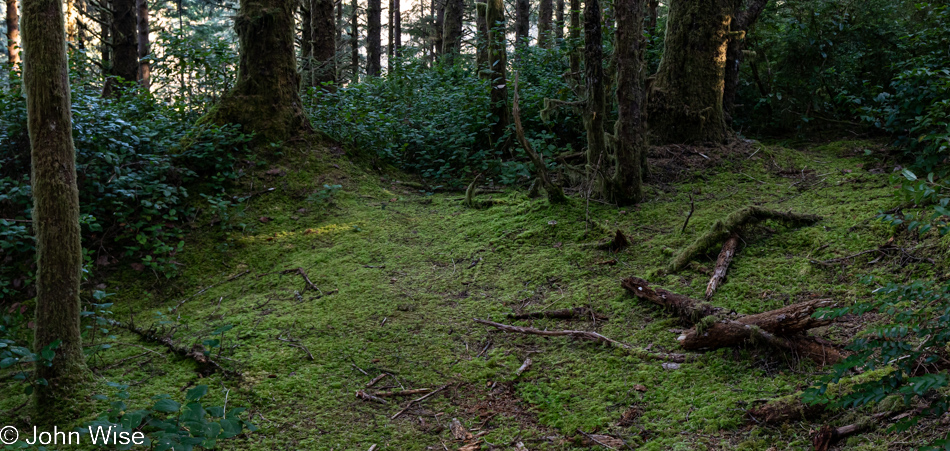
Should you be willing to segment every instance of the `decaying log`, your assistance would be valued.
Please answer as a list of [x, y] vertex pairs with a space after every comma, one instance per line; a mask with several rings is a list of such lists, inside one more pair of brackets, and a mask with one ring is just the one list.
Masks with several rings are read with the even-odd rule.
[[602, 244], [598, 248], [598, 249], [612, 252], [616, 252], [629, 246], [629, 241], [627, 237], [623, 234], [621, 230], [617, 229], [612, 240]]
[[771, 220], [781, 221], [796, 225], [810, 225], [822, 219], [818, 216], [776, 211], [754, 206], [750, 206], [734, 212], [724, 219], [716, 222], [711, 229], [678, 254], [667, 267], [667, 272], [676, 272], [684, 268], [691, 260], [727, 239], [730, 235], [739, 233], [746, 227], [762, 221]]
[[527, 327], [509, 325], [478, 319], [473, 319], [475, 322], [493, 327], [506, 332], [545, 336], [569, 336], [573, 338], [594, 341], [608, 344], [624, 350], [630, 354], [641, 358], [682, 363], [686, 362], [690, 357], [684, 354], [662, 353], [657, 353], [635, 348], [627, 344], [609, 338], [595, 332], [582, 331], [578, 330], [543, 330]]
[[[812, 438], [813, 447], [817, 451], [826, 451], [837, 442], [852, 435], [856, 434], [875, 426], [881, 420], [893, 414], [893, 412], [880, 412], [865, 418], [861, 422], [838, 427], [825, 424]], [[905, 415], [899, 415], [889, 420], [893, 421]]]
[[239, 378], [243, 375], [239, 372], [226, 369], [207, 355], [206, 355], [204, 346], [200, 344], [196, 344], [190, 349], [177, 346], [172, 339], [170, 333], [165, 333], [164, 329], [153, 328], [147, 329], [142, 329], [131, 324], [127, 324], [113, 320], [107, 320], [110, 325], [122, 328], [136, 334], [143, 340], [157, 343], [164, 346], [179, 356], [186, 359], [192, 360], [198, 364], [198, 370], [202, 375], [207, 376], [213, 373], [217, 372], [229, 378], [232, 377]]
[[671, 310], [678, 316], [691, 324], [699, 321], [703, 318], [721, 313], [722, 309], [703, 302], [696, 301], [686, 296], [671, 292], [661, 288], [652, 289], [646, 280], [636, 277], [630, 277], [621, 280], [622, 286], [640, 299], [648, 301]]
[[710, 300], [717, 289], [724, 279], [738, 246], [739, 238], [737, 234], [733, 233], [726, 240], [718, 257], [714, 271], [709, 282], [708, 282], [705, 294], [705, 300]]
[[715, 322], [704, 328], [695, 328], [685, 332], [678, 340], [684, 348], [693, 350], [705, 348], [713, 349], [737, 345], [754, 337], [756, 328], [768, 334], [782, 336], [788, 336], [798, 334], [809, 329], [826, 325], [829, 321], [811, 317], [817, 309], [832, 307], [836, 305], [834, 301], [827, 299], [817, 299], [791, 305], [767, 312], [745, 316], [732, 320], [723, 320]]
[[512, 314], [507, 315], [509, 318], [518, 320], [529, 319], [540, 319], [544, 318], [551, 319], [560, 319], [573, 320], [571, 319], [583, 320], [592, 319], [598, 321], [604, 321], [608, 319], [605, 315], [599, 314], [589, 307], [577, 307], [573, 308], [540, 312], [524, 313], [516, 315]]

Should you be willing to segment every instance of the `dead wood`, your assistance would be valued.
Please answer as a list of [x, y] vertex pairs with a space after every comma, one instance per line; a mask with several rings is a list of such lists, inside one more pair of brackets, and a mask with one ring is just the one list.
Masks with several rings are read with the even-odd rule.
[[[887, 417], [894, 412], [881, 412], [865, 418], [860, 422], [838, 427], [825, 424], [819, 431], [813, 435], [812, 440], [813, 445], [816, 451], [827, 451], [834, 444], [843, 439], [861, 432], [875, 426], [880, 420]], [[891, 418], [891, 420], [895, 420], [904, 415], [898, 415], [897, 417]]]
[[515, 315], [511, 314], [507, 315], [511, 319], [521, 320], [528, 319], [540, 319], [545, 318], [550, 319], [581, 320], [592, 319], [596, 321], [606, 321], [608, 317], [598, 313], [589, 307], [577, 307], [573, 308], [540, 312], [524, 313]]
[[365, 400], [382, 404], [389, 404], [389, 402], [379, 397], [369, 394], [362, 390], [358, 390], [355, 394], [357, 398]]
[[366, 384], [366, 387], [369, 388], [373, 386], [377, 383], [384, 378], [390, 374], [387, 373], [381, 373]]
[[706, 301], [710, 300], [717, 289], [724, 279], [738, 246], [739, 238], [737, 234], [733, 233], [726, 240], [718, 257], [716, 265], [712, 276], [707, 285], [705, 296]]
[[528, 140], [526, 139], [520, 116], [518, 80], [518, 72], [515, 71], [513, 87], [514, 93], [512, 115], [515, 125], [517, 139], [529, 157], [536, 168], [537, 178], [546, 192], [550, 203], [566, 203], [568, 200], [561, 187], [553, 183], [547, 169], [542, 156], [535, 151]]
[[440, 392], [449, 386], [451, 384], [445, 384], [437, 389], [419, 398], [412, 400], [401, 410], [392, 416], [391, 415], [391, 420], [394, 420], [400, 416], [404, 413], [411, 407], [416, 404], [420, 403], [424, 401], [435, 394]]
[[516, 378], [520, 377], [523, 373], [529, 369], [533, 362], [530, 358], [526, 358], [524, 362], [518, 369], [515, 374], [515, 378]]
[[758, 423], [773, 424], [780, 424], [795, 421], [799, 421], [818, 416], [825, 411], [825, 405], [808, 405], [801, 401], [801, 392], [792, 395], [778, 398], [765, 403], [748, 411], [749, 418]]
[[682, 354], [655, 353], [640, 349], [634, 348], [629, 345], [609, 338], [595, 332], [582, 331], [578, 330], [543, 330], [527, 327], [508, 325], [498, 323], [479, 319], [474, 319], [475, 322], [493, 327], [506, 332], [546, 336], [569, 336], [573, 338], [599, 342], [614, 346], [640, 358], [675, 362], [680, 363], [686, 362], [689, 358], [689, 356]]
[[616, 252], [629, 246], [630, 243], [627, 237], [623, 234], [621, 230], [617, 229], [614, 236], [612, 240], [597, 246], [598, 249], [612, 252]]
[[818, 216], [776, 211], [755, 206], [751, 206], [733, 212], [723, 220], [717, 221], [708, 232], [698, 238], [689, 246], [678, 254], [667, 267], [667, 272], [676, 272], [684, 268], [691, 260], [707, 251], [711, 247], [717, 246], [733, 234], [738, 234], [745, 228], [756, 223], [768, 220], [782, 221], [794, 225], [810, 225], [822, 219]]
[[383, 392], [379, 392], [372, 394], [381, 398], [395, 397], [406, 396], [411, 396], [430, 393], [434, 389], [426, 388], [420, 389], [412, 389], [396, 391]]
[[306, 282], [309, 289], [316, 290], [322, 294], [322, 291], [311, 281], [306, 273], [303, 268], [297, 267], [299, 268], [285, 270], [280, 273], [283, 274], [299, 274]]
[[156, 328], [142, 329], [133, 325], [113, 320], [109, 320], [109, 324], [129, 331], [137, 335], [143, 340], [160, 344], [164, 346], [180, 357], [187, 359], [192, 360], [198, 364], [198, 370], [202, 375], [207, 376], [216, 372], [221, 374], [228, 378], [239, 378], [243, 375], [239, 372], [226, 369], [207, 355], [204, 346], [196, 343], [192, 348], [188, 349], [177, 346], [171, 338], [172, 334], [166, 332], [164, 328]]
[[722, 309], [704, 302], [700, 302], [679, 294], [660, 288], [652, 289], [646, 280], [636, 277], [630, 277], [621, 280], [622, 286], [641, 300], [645, 300], [669, 309], [678, 316], [691, 324], [699, 321], [705, 317], [722, 313]]

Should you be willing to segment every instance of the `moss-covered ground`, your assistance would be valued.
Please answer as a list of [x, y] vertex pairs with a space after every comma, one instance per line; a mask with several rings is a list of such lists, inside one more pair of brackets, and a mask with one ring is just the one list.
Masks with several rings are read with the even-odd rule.
[[[229, 232], [200, 215], [185, 251], [178, 256], [183, 274], [174, 280], [121, 268], [102, 281], [100, 287], [113, 294], [115, 318], [143, 327], [161, 322], [176, 329], [174, 340], [185, 348], [215, 337], [223, 342], [210, 356], [244, 377], [228, 380], [217, 374], [201, 379], [194, 363], [118, 329], [111, 348], [89, 361], [99, 380], [128, 384], [132, 405], [145, 405], [151, 396], [164, 393], [180, 400], [186, 388], [203, 383], [211, 387], [207, 404], [248, 407], [247, 418], [261, 430], [220, 443], [223, 449], [379, 449], [384, 450], [459, 449], [448, 427], [454, 417], [479, 437], [483, 449], [514, 449], [519, 441], [528, 449], [587, 448], [585, 433], [621, 436], [634, 449], [810, 449], [810, 433], [821, 424], [796, 423], [778, 427], [759, 426], [745, 412], [757, 401], [793, 394], [824, 374], [817, 365], [765, 349], [747, 348], [712, 351], [674, 369], [590, 342], [502, 333], [472, 322], [477, 318], [544, 329], [584, 329], [649, 350], [679, 352], [675, 339], [684, 324], [654, 306], [641, 304], [622, 290], [618, 279], [636, 275], [675, 292], [701, 298], [716, 256], [714, 251], [681, 273], [666, 275], [661, 271], [674, 254], [731, 211], [750, 205], [822, 215], [818, 225], [792, 228], [770, 222], [746, 234], [726, 280], [711, 302], [740, 313], [758, 313], [807, 298], [824, 297], [847, 303], [870, 296], [873, 288], [858, 282], [867, 273], [886, 281], [939, 276], [946, 271], [943, 255], [930, 254], [937, 264], [890, 255], [866, 255], [830, 267], [813, 263], [875, 249], [893, 237], [910, 248], [914, 237], [874, 218], [897, 203], [881, 144], [870, 142], [837, 142], [794, 149], [778, 144], [757, 144], [723, 158], [721, 164], [673, 182], [649, 184], [648, 199], [636, 208], [618, 208], [575, 196], [568, 206], [554, 206], [514, 189], [478, 196], [501, 201], [489, 209], [466, 208], [462, 193], [428, 193], [396, 181], [400, 176], [361, 172], [341, 155], [328, 161], [325, 152], [294, 154], [244, 183], [247, 193], [276, 188], [252, 197]], [[391, 419], [408, 401], [396, 398], [386, 405], [357, 399], [355, 391], [444, 387], [443, 391]], [[918, 443], [921, 437], [873, 431], [847, 440], [847, 449], [893, 449]], [[506, 315], [589, 305], [608, 320], [509, 320]], [[8, 381], [0, 384], [0, 410], [13, 421], [25, 422], [21, 387]], [[631, 246], [616, 254], [588, 246], [618, 228], [630, 238]], [[840, 343], [849, 339], [861, 325], [841, 323], [812, 332]], [[342, 184], [329, 204], [314, 200], [325, 185]], [[88, 419], [108, 408], [103, 400], [92, 405]], [[301, 268], [318, 289], [310, 289], [301, 274], [283, 271]], [[515, 373], [528, 356], [534, 364], [518, 378]], [[370, 390], [365, 384], [383, 372], [391, 373]], [[851, 418], [844, 412], [824, 420], [844, 424]], [[224, 325], [234, 326], [221, 337], [211, 333]], [[682, 232], [693, 198], [694, 212]]]

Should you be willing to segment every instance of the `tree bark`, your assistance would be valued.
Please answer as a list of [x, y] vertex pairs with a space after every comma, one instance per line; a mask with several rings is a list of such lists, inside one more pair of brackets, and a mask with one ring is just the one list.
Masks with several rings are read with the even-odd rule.
[[642, 166], [645, 159], [643, 155], [646, 151], [645, 124], [643, 113], [645, 100], [644, 83], [645, 79], [644, 54], [642, 34], [644, 14], [644, 0], [614, 0], [614, 6], [617, 16], [614, 56], [616, 63], [618, 118], [615, 124], [615, 142], [616, 164], [609, 196], [615, 203], [622, 206], [638, 203], [642, 198]]
[[516, 8], [515, 31], [516, 39], [515, 43], [516, 48], [523, 45], [527, 45], [530, 38], [529, 33], [529, 24], [530, 4], [529, 0], [516, 0]]
[[358, 13], [359, 9], [357, 0], [351, 0], [350, 33], [351, 55], [351, 75], [350, 82], [355, 83], [359, 81], [359, 43], [358, 20]]
[[516, 127], [516, 136], [519, 142], [535, 166], [537, 178], [547, 193], [549, 202], [553, 204], [560, 203], [567, 203], [568, 199], [564, 194], [561, 187], [553, 183], [549, 174], [542, 155], [536, 152], [526, 138], [520, 118], [520, 112], [518, 88], [518, 73], [515, 72], [514, 82], [513, 86], [514, 92], [512, 116]]
[[33, 399], [35, 410], [34, 423], [50, 426], [77, 414], [78, 391], [88, 375], [82, 350], [80, 331], [80, 288], [82, 261], [79, 216], [79, 202], [75, 163], [75, 150], [71, 135], [71, 103], [62, 6], [58, 0], [25, 0], [23, 4], [23, 86], [26, 99], [32, 163], [33, 225], [35, 230], [37, 263], [35, 323], [33, 349], [36, 354], [58, 342], [51, 365], [34, 365], [36, 379], [46, 379], [49, 385], [37, 385]]
[[435, 9], [434, 20], [434, 51], [436, 56], [441, 56], [444, 49], [444, 31], [446, 0], [433, 0], [433, 8]]
[[242, 125], [245, 132], [255, 132], [255, 144], [284, 141], [310, 131], [310, 125], [302, 109], [302, 104], [299, 94], [300, 76], [297, 71], [294, 43], [295, 28], [294, 20], [295, 0], [241, 0], [239, 12], [235, 18], [235, 28], [239, 41], [239, 63], [236, 85], [226, 93], [205, 119], [220, 124], [233, 123]]
[[301, 0], [300, 5], [300, 25], [301, 29], [300, 44], [300, 63], [299, 68], [303, 82], [306, 86], [310, 86], [312, 67], [313, 52], [312, 51], [312, 34], [311, 29], [312, 17], [311, 13], [312, 7], [309, 0]]
[[112, 38], [111, 34], [112, 24], [112, 15], [107, 11], [111, 6], [111, 0], [102, 0], [101, 3], [102, 8], [99, 12], [100, 36], [100, 57], [102, 68], [102, 75], [106, 75], [111, 71], [112, 63], [111, 54], [112, 56]]
[[487, 9], [487, 3], [477, 2], [475, 5], [475, 10], [476, 19], [475, 23], [476, 29], [476, 70], [480, 78], [487, 79], [491, 75], [488, 67], [489, 51], [488, 28], [486, 19]]
[[585, 65], [586, 95], [587, 95], [585, 113], [583, 119], [587, 137], [587, 172], [592, 173], [599, 173], [607, 166], [606, 143], [604, 131], [604, 126], [606, 102], [604, 84], [602, 37], [600, 0], [588, 0], [585, 2], [584, 19]]
[[538, 16], [538, 46], [542, 48], [551, 48], [554, 37], [552, 30], [553, 0], [540, 0]]
[[510, 109], [508, 105], [508, 98], [506, 74], [507, 58], [506, 45], [504, 7], [502, 0], [488, 0], [486, 14], [486, 23], [489, 28], [488, 35], [489, 47], [488, 51], [489, 55], [488, 65], [490, 73], [490, 98], [491, 110], [497, 119], [491, 127], [491, 144], [497, 148], [501, 143], [502, 138], [510, 123]]
[[670, 310], [677, 316], [691, 324], [695, 323], [706, 317], [723, 313], [722, 309], [703, 302], [696, 301], [686, 296], [671, 292], [661, 288], [652, 289], [646, 280], [635, 277], [630, 277], [621, 280], [622, 286], [638, 298], [655, 304]]
[[648, 9], [648, 13], [647, 28], [651, 35], [656, 35], [657, 33], [656, 29], [658, 24], [658, 18], [659, 0], [649, 0]]
[[564, 24], [565, 26], [564, 16], [565, 0], [556, 0], [555, 23], [554, 31], [555, 37], [558, 41], [562, 40], [564, 37]]
[[103, 97], [119, 97], [124, 89], [123, 82], [138, 81], [139, 67], [136, 15], [136, 0], [112, 0], [113, 15], [112, 26], [112, 64], [104, 90]]
[[137, 30], [138, 34], [137, 43], [137, 48], [139, 60], [139, 81], [147, 93], [150, 87], [150, 64], [148, 56], [150, 52], [150, 35], [148, 4], [147, 0], [136, 0], [137, 14]]
[[580, 74], [580, 62], [581, 56], [579, 48], [583, 26], [581, 22], [581, 0], [570, 0], [570, 26], [569, 30], [570, 48], [569, 59], [570, 71], [573, 77], [578, 77]]
[[7, 37], [7, 53], [8, 61], [13, 68], [17, 66], [21, 63], [19, 50], [20, 44], [19, 17], [18, 4], [18, 0], [6, 0], [6, 15]]
[[378, 77], [381, 73], [381, 51], [380, 47], [381, 43], [381, 9], [380, 0], [368, 0], [367, 5], [367, 64], [366, 69], [368, 77]]
[[388, 38], [387, 53], [387, 70], [390, 71], [393, 69], [394, 59], [394, 10], [394, 0], [389, 0], [387, 31]]
[[454, 64], [456, 57], [460, 50], [463, 27], [463, 20], [464, 4], [463, 0], [447, 0], [445, 8], [443, 35], [443, 46], [442, 53], [446, 63], [449, 65]]
[[736, 0], [674, 0], [670, 5], [663, 56], [649, 95], [648, 111], [651, 135], [657, 144], [679, 143], [698, 144], [716, 144], [724, 142], [729, 136], [723, 109], [723, 97], [726, 53], [729, 31]]
[[745, 35], [749, 29], [755, 22], [767, 4], [769, 0], [749, 0], [747, 7], [741, 11], [737, 12], [731, 28], [732, 34], [728, 44], [726, 56], [726, 67], [724, 79], [724, 86], [723, 105], [727, 121], [731, 124], [739, 81], [739, 70], [745, 46]]
[[401, 56], [401, 51], [402, 43], [401, 39], [402, 35], [401, 26], [401, 11], [400, 0], [393, 0], [395, 13], [394, 18], [395, 22], [394, 29], [395, 36], [394, 39], [394, 44], [395, 48], [394, 53], [396, 57]]
[[335, 40], [336, 30], [334, 19], [334, 0], [311, 0], [311, 22], [310, 26], [311, 34], [311, 42], [313, 59], [311, 75], [311, 86], [319, 88], [325, 83], [336, 83], [336, 44]]

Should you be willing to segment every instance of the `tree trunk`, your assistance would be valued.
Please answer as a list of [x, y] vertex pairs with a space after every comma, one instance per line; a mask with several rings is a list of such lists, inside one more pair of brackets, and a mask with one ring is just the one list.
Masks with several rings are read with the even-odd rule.
[[299, 68], [304, 85], [309, 86], [312, 79], [310, 75], [312, 71], [312, 60], [313, 56], [312, 47], [312, 34], [311, 29], [312, 17], [311, 13], [312, 7], [309, 0], [301, 0], [300, 5], [300, 26], [301, 30], [300, 43], [300, 61]]
[[541, 0], [540, 2], [538, 16], [538, 46], [542, 48], [551, 48], [554, 37], [552, 31], [553, 0]]
[[644, 52], [642, 34], [644, 14], [644, 0], [615, 0], [614, 5], [618, 25], [616, 30], [614, 56], [616, 63], [618, 118], [615, 124], [615, 144], [616, 162], [615, 171], [609, 192], [611, 200], [622, 206], [638, 203], [642, 198], [642, 182], [641, 169], [644, 159], [642, 155], [646, 152], [645, 123], [643, 115], [645, 95], [644, 88], [645, 74], [643, 58]]
[[434, 49], [436, 55], [442, 55], [444, 43], [444, 29], [445, 15], [446, 1], [442, 0], [437, 0], [432, 3], [435, 9], [434, 36]]
[[394, 0], [389, 0], [387, 31], [388, 38], [387, 53], [387, 71], [392, 71], [394, 64], [394, 10]]
[[486, 19], [487, 7], [486, 3], [477, 2], [475, 5], [476, 13], [475, 11], [476, 19], [475, 24], [476, 28], [475, 32], [476, 38], [476, 70], [479, 76], [484, 79], [490, 77], [490, 72], [488, 68], [489, 51], [488, 30]]
[[100, 35], [100, 57], [102, 69], [102, 75], [105, 76], [111, 71], [112, 63], [111, 54], [112, 56], [112, 42], [111, 29], [112, 15], [107, 11], [111, 6], [111, 1], [107, 0], [102, 0], [102, 8], [99, 13]]
[[381, 0], [368, 0], [367, 5], [367, 54], [367, 76], [372, 77], [380, 76], [381, 70]]
[[581, 55], [578, 47], [580, 42], [580, 35], [583, 25], [581, 22], [581, 0], [570, 0], [570, 26], [569, 30], [570, 48], [569, 61], [571, 74], [575, 77], [579, 76], [580, 72], [580, 61]]
[[351, 76], [350, 83], [357, 83], [359, 80], [359, 45], [358, 22], [358, 9], [359, 11], [357, 0], [351, 0], [350, 34], [351, 54]]
[[325, 83], [336, 83], [336, 51], [334, 13], [334, 0], [311, 0], [311, 21], [310, 26], [313, 61], [311, 86], [319, 88]]
[[604, 123], [606, 102], [604, 88], [603, 53], [602, 42], [601, 13], [599, 0], [588, 0], [585, 2], [584, 19], [585, 59], [586, 105], [583, 121], [585, 126], [587, 138], [587, 163], [589, 172], [598, 173], [607, 165], [606, 145], [604, 131]]
[[657, 33], [656, 29], [658, 24], [659, 0], [649, 0], [648, 8], [648, 12], [647, 29], [651, 35], [656, 35]]
[[20, 44], [18, 0], [6, 0], [6, 15], [7, 37], [7, 53], [8, 61], [12, 67], [18, 66], [20, 62], [19, 48]]
[[755, 22], [767, 4], [769, 0], [751, 0], [746, 9], [737, 13], [731, 28], [732, 34], [728, 44], [726, 56], [726, 65], [724, 86], [723, 105], [726, 116], [727, 122], [731, 124], [739, 81], [739, 70], [745, 46], [745, 35], [748, 30]]
[[564, 0], [556, 0], [556, 13], [555, 11], [556, 18], [554, 30], [556, 39], [559, 41], [564, 38], [564, 27], [565, 23], [564, 18], [564, 12], [565, 4]]
[[108, 97], [119, 97], [124, 89], [123, 82], [134, 81], [138, 80], [139, 68], [136, 15], [136, 0], [112, 0], [113, 15], [112, 26], [112, 66], [104, 89], [103, 96]]
[[46, 379], [49, 385], [37, 385], [33, 398], [35, 409], [34, 422], [41, 425], [52, 425], [77, 414], [78, 391], [88, 375], [81, 344], [80, 329], [80, 287], [82, 264], [79, 216], [79, 203], [75, 163], [75, 150], [71, 135], [71, 104], [65, 40], [64, 19], [61, 3], [57, 0], [26, 0], [23, 4], [23, 85], [26, 98], [32, 162], [33, 221], [36, 237], [36, 254], [37, 258], [35, 323], [33, 349], [38, 355], [43, 349], [55, 348], [55, 356], [50, 365], [34, 365], [36, 379]]
[[394, 26], [394, 34], [395, 32], [394, 42], [395, 48], [394, 53], [396, 57], [401, 56], [401, 49], [402, 45], [401, 36], [402, 33], [401, 28], [401, 11], [400, 0], [393, 0], [395, 13], [394, 14], [395, 25]]
[[486, 12], [486, 23], [489, 28], [488, 35], [489, 46], [488, 53], [488, 65], [490, 73], [490, 97], [491, 111], [496, 118], [495, 122], [491, 127], [491, 144], [498, 149], [502, 139], [510, 123], [510, 109], [508, 105], [508, 99], [506, 75], [507, 58], [506, 45], [506, 27], [503, 0], [488, 0]]
[[236, 84], [220, 101], [209, 114], [208, 119], [218, 124], [233, 123], [240, 124], [246, 132], [255, 132], [255, 144], [280, 142], [310, 131], [310, 125], [303, 112], [299, 94], [300, 76], [297, 71], [294, 44], [295, 27], [294, 18], [295, 0], [241, 0], [239, 12], [235, 18], [235, 28], [239, 41], [239, 63]]
[[728, 133], [723, 110], [723, 95], [727, 44], [735, 0], [674, 0], [670, 5], [663, 57], [649, 95], [648, 111], [651, 135], [658, 144], [677, 143], [704, 144], [709, 143], [716, 144], [726, 141]]
[[67, 43], [77, 41], [78, 34], [77, 21], [78, 12], [77, 7], [77, 1], [83, 1], [81, 0], [66, 0], [65, 5], [65, 18], [64, 16], [66, 31], [66, 39]]
[[446, 63], [450, 65], [454, 63], [456, 57], [460, 50], [463, 26], [464, 0], [447, 0], [445, 8], [445, 13], [443, 33], [443, 46], [442, 53], [444, 56]]
[[136, 0], [137, 14], [137, 29], [138, 33], [137, 46], [139, 61], [139, 80], [146, 92], [150, 90], [150, 64], [148, 56], [150, 52], [149, 32], [150, 34], [148, 6], [147, 0]]
[[530, 10], [530, 0], [516, 0], [516, 10], [515, 31], [516, 39], [515, 43], [516, 48], [523, 45], [527, 46], [530, 38], [529, 33], [530, 24], [529, 20]]

